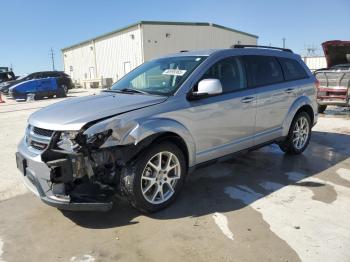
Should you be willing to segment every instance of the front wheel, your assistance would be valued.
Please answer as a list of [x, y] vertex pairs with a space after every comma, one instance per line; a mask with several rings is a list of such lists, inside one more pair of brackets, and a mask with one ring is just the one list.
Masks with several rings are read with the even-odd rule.
[[281, 142], [279, 145], [282, 151], [289, 154], [301, 154], [307, 147], [309, 143], [311, 136], [311, 120], [309, 115], [305, 112], [300, 112], [295, 116], [293, 120], [287, 137], [285, 141]]
[[133, 206], [144, 212], [154, 212], [164, 208], [171, 204], [179, 194], [183, 186], [187, 171], [185, 158], [183, 152], [174, 144], [167, 142], [163, 142], [159, 144], [155, 144], [145, 152], [141, 153], [135, 160], [123, 169], [121, 177], [121, 188], [122, 192]]

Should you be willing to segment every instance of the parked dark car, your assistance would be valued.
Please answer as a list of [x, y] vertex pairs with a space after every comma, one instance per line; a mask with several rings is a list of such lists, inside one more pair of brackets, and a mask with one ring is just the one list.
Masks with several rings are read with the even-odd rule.
[[12, 98], [17, 99], [27, 99], [29, 94], [32, 94], [34, 99], [40, 99], [44, 97], [48, 97], [51, 98], [56, 95], [56, 97], [65, 97], [68, 91], [61, 82], [61, 79], [57, 77], [47, 77], [49, 78], [35, 79], [26, 81], [18, 83], [14, 85], [9, 88], [9, 94]]
[[326, 109], [328, 105], [335, 105], [345, 107], [350, 107], [350, 41], [342, 41], [336, 40], [334, 41], [327, 41], [322, 44], [327, 63], [328, 68], [318, 70], [314, 73], [319, 83], [317, 95], [318, 111], [319, 113], [323, 113]]
[[69, 89], [74, 88], [74, 85], [70, 77], [70, 76], [63, 72], [59, 71], [44, 71], [42, 72], [38, 72], [32, 73], [26, 76], [13, 81], [9, 81], [4, 84], [0, 87], [0, 91], [3, 93], [7, 94], [9, 92], [9, 88], [19, 83], [29, 81], [27, 80], [42, 79], [50, 77], [54, 77], [57, 78], [57, 82], [59, 86], [66, 90], [66, 94], [67, 93]]

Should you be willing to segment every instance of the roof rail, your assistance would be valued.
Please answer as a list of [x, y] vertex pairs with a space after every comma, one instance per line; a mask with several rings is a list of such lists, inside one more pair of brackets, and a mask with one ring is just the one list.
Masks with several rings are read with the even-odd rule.
[[245, 45], [237, 44], [232, 47], [234, 48], [247, 48], [245, 47], [252, 48], [258, 48], [271, 49], [283, 51], [293, 53], [293, 51], [291, 49], [275, 47], [259, 45]]

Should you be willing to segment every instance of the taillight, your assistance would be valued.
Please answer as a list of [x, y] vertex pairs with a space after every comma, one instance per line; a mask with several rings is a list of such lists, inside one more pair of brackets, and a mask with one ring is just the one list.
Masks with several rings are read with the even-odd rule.
[[319, 80], [316, 79], [314, 83], [315, 93], [318, 94], [320, 86], [320, 84]]
[[320, 83], [319, 80], [316, 79], [314, 83], [316, 89], [317, 91], [320, 87]]

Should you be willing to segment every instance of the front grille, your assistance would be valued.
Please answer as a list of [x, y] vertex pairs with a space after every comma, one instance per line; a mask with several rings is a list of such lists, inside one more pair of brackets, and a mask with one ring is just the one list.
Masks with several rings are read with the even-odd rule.
[[29, 148], [33, 150], [33, 152], [37, 153], [39, 151], [43, 151], [47, 149], [51, 141], [54, 131], [37, 127], [36, 127], [29, 125], [27, 129], [26, 136], [26, 141]]
[[34, 133], [42, 136], [51, 137], [54, 131], [53, 130], [49, 130], [36, 127], [33, 127], [33, 131]]
[[31, 141], [31, 147], [35, 148], [37, 150], [41, 150], [39, 151], [45, 150], [48, 145], [46, 144], [34, 141]]

